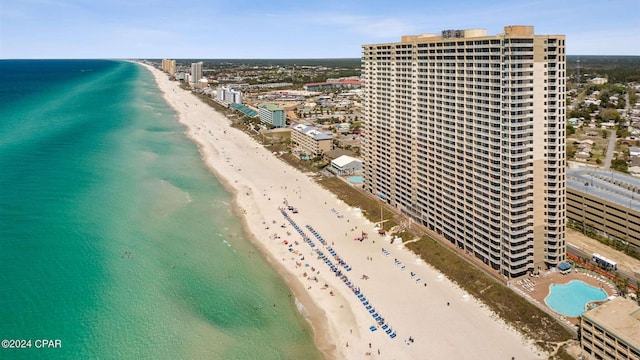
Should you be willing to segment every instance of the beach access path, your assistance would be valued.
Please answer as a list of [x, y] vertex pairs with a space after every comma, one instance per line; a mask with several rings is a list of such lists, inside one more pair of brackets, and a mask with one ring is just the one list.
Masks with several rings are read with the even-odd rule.
[[166, 100], [177, 112], [188, 136], [198, 144], [203, 160], [220, 181], [235, 194], [235, 206], [245, 225], [249, 235], [271, 263], [283, 276], [294, 293], [304, 315], [312, 324], [316, 343], [329, 359], [543, 359], [547, 356], [498, 318], [488, 309], [400, 244], [391, 244], [389, 238], [378, 235], [373, 224], [363, 217], [359, 210], [348, 206], [331, 193], [314, 182], [310, 176], [291, 167], [243, 132], [230, 126], [230, 121], [156, 68], [144, 65], [154, 76]]

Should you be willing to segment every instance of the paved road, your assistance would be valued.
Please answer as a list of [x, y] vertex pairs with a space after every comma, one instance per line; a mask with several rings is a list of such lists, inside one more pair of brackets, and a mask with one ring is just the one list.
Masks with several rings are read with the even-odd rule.
[[603, 167], [605, 169], [609, 169], [611, 164], [615, 147], [616, 139], [616, 130], [610, 130], [609, 142], [607, 150]]
[[[624, 269], [620, 266], [618, 266], [618, 272], [621, 278], [626, 278], [630, 279], [630, 283], [635, 285], [640, 281], [640, 277], [633, 272], [626, 269]], [[567, 244], [567, 253], [584, 258], [591, 258], [592, 254], [586, 251], [580, 249], [572, 244]]]

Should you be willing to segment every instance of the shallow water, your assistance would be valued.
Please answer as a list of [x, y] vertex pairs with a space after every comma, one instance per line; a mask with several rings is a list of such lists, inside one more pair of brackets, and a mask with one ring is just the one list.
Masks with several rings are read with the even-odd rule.
[[1, 358], [54, 358], [175, 359], [179, 358], [238, 359], [277, 359], [320, 358], [305, 322], [298, 313], [288, 287], [244, 236], [241, 223], [230, 210], [231, 198], [203, 165], [195, 144], [188, 140], [172, 109], [165, 104], [150, 73], [138, 65], [126, 62], [92, 60], [0, 61], [0, 207], [0, 319], [0, 333], [3, 339], [60, 339], [62, 348], [50, 349], [3, 349]]

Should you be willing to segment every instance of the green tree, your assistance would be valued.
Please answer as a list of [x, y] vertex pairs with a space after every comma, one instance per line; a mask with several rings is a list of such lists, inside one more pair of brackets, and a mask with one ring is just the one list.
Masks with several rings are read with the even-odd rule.
[[625, 160], [623, 159], [614, 159], [611, 164], [611, 168], [618, 171], [626, 173], [628, 172], [628, 166]]
[[569, 136], [575, 134], [576, 131], [573, 125], [569, 124], [567, 124], [566, 129], [566, 135]]
[[608, 92], [606, 91], [602, 91], [599, 97], [599, 98], [601, 101], [601, 105], [602, 107], [606, 107], [610, 100], [610, 96]]
[[630, 93], [629, 91], [629, 103], [632, 105], [638, 102], [638, 100], [640, 97], [635, 91], [631, 91]]
[[616, 131], [617, 138], [625, 138], [630, 136], [630, 132], [625, 128], [621, 128]]
[[601, 119], [605, 122], [619, 122], [621, 119], [620, 113], [615, 109], [611, 108], [607, 108], [602, 110], [599, 115]]

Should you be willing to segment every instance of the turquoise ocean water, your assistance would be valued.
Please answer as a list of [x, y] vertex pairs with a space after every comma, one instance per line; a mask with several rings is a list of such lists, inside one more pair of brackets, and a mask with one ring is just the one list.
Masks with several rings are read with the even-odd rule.
[[[0, 60], [0, 338], [33, 340], [29, 349], [0, 349], [1, 359], [320, 359], [305, 322], [297, 313], [289, 289], [242, 234], [241, 222], [231, 213], [231, 198], [205, 167], [195, 145], [186, 138], [173, 110], [164, 102], [149, 72], [134, 63], [104, 60], [60, 60], [22, 61]], [[37, 339], [61, 340], [62, 348], [35, 348]]]

